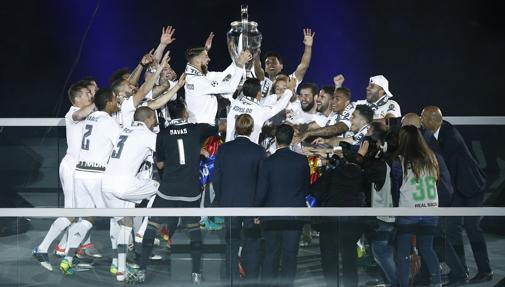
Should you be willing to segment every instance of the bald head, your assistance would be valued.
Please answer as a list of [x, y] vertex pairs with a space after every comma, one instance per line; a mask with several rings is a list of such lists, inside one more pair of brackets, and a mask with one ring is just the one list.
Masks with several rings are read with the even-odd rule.
[[421, 126], [421, 119], [417, 114], [413, 113], [409, 113], [405, 115], [404, 115], [401, 121], [402, 126], [406, 126], [409, 125], [417, 127], [415, 128], [420, 128]]
[[433, 132], [435, 132], [439, 129], [442, 124], [443, 118], [442, 113], [439, 107], [435, 106], [427, 106], [422, 110], [421, 117], [421, 121], [423, 126], [427, 129]]

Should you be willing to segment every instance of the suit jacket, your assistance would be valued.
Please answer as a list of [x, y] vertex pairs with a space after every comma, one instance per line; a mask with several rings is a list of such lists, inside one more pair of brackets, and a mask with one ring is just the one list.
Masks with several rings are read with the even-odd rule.
[[262, 207], [306, 207], [305, 198], [309, 191], [309, 165], [306, 157], [292, 151], [288, 148], [282, 148], [277, 150], [274, 154], [262, 161], [260, 165], [258, 183], [255, 201], [255, 206]]
[[471, 197], [482, 193], [485, 191], [486, 179], [484, 172], [480, 169], [476, 160], [468, 148], [463, 138], [457, 129], [444, 120], [439, 132], [438, 139], [441, 153], [444, 158], [451, 177], [454, 188], [454, 191], [465, 197]]
[[256, 189], [258, 175], [258, 171], [261, 160], [265, 158], [266, 154], [263, 148], [252, 142], [247, 137], [239, 137], [220, 146], [216, 155], [213, 185], [216, 196], [216, 199], [220, 207], [252, 207], [254, 204], [254, 196]]
[[439, 202], [439, 207], [447, 207], [451, 206], [452, 198], [454, 191], [449, 170], [448, 169], [441, 150], [439, 143], [433, 135], [431, 131], [424, 129], [423, 128], [422, 133], [424, 138], [428, 145], [435, 155], [438, 161], [439, 169], [440, 176], [437, 182], [437, 190]]

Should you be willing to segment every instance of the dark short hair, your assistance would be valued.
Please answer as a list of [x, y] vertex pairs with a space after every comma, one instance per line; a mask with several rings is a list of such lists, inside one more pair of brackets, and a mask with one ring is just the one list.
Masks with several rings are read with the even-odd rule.
[[122, 68], [115, 71], [113, 73], [109, 80], [109, 82], [112, 86], [112, 82], [113, 83], [119, 79], [122, 79], [124, 75], [130, 73], [129, 69], [125, 67], [126, 68]]
[[264, 59], [266, 62], [266, 59], [270, 57], [276, 57], [280, 64], [283, 64], [283, 60], [279, 53], [275, 51], [269, 51], [265, 53]]
[[335, 89], [335, 95], [336, 93], [340, 93], [342, 94], [350, 101], [352, 100], [351, 95], [351, 90], [347, 88], [343, 87], [342, 87]]
[[174, 101], [170, 101], [167, 105], [168, 111], [170, 115], [171, 118], [174, 119], [182, 118], [183, 117], [186, 110], [186, 107], [185, 102], [179, 99], [178, 99]]
[[104, 111], [108, 102], [111, 102], [113, 98], [113, 93], [112, 89], [108, 88], [104, 88], [106, 89], [101, 89], [97, 91], [94, 98], [95, 100], [95, 104], [96, 108], [100, 111]]
[[185, 53], [186, 60], [189, 62], [190, 61], [195, 57], [199, 55], [204, 51], [205, 51], [205, 48], [200, 46], [201, 47], [192, 47], [187, 49]]
[[256, 98], [258, 92], [261, 92], [261, 85], [259, 80], [254, 78], [249, 78], [244, 82], [243, 87], [243, 89], [242, 90], [245, 96], [251, 98]]
[[111, 88], [117, 95], [119, 92], [119, 88], [128, 80], [126, 80], [122, 78], [118, 78], [111, 84]]
[[367, 122], [367, 123], [371, 123], [373, 120], [374, 112], [369, 106], [365, 105], [357, 105], [355, 109], [357, 111], [359, 111], [360, 115], [364, 117]]
[[145, 106], [141, 106], [143, 107], [139, 107], [135, 110], [134, 117], [134, 121], [138, 121], [143, 122], [147, 119], [152, 117], [155, 115], [154, 110], [149, 107]]
[[298, 88], [299, 94], [302, 89], [309, 89], [311, 90], [313, 95], [317, 95], [319, 91], [319, 88], [317, 84], [313, 83], [303, 83], [299, 85], [299, 90]]
[[334, 91], [335, 91], [335, 87], [333, 86], [324, 86], [321, 88], [322, 92], [323, 90], [325, 94], [329, 94], [330, 96], [333, 95]]
[[86, 84], [80, 83], [82, 82], [78, 82], [76, 83], [71, 85], [69, 89], [68, 90], [68, 96], [71, 103], [73, 104], [75, 103], [75, 99], [80, 93], [82, 89], [88, 89]]
[[275, 136], [278, 144], [286, 145], [290, 145], [291, 144], [294, 133], [294, 129], [289, 125], [285, 124], [282, 124], [277, 127]]
[[237, 135], [243, 135], [248, 136], [252, 133], [254, 126], [254, 121], [250, 114], [241, 114], [237, 116], [235, 123], [235, 131]]

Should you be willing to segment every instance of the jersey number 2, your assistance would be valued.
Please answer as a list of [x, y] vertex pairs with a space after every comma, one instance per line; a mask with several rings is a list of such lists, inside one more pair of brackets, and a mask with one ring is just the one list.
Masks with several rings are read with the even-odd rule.
[[91, 134], [92, 133], [93, 125], [86, 125], [85, 127], [85, 131], [83, 135], [81, 146], [81, 149], [84, 150], [89, 150], [90, 142], [90, 141], [88, 138]]
[[125, 142], [129, 136], [121, 135], [112, 153], [111, 158], [120, 158]]

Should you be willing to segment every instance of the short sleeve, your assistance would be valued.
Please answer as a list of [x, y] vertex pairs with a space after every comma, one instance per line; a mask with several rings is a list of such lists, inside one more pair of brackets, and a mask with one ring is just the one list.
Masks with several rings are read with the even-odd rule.
[[389, 115], [393, 115], [393, 117], [397, 118], [401, 117], [401, 112], [399, 104], [395, 101], [393, 100], [389, 100], [387, 111], [386, 110], [386, 115], [391, 114]]

